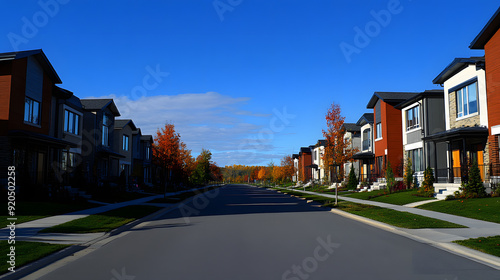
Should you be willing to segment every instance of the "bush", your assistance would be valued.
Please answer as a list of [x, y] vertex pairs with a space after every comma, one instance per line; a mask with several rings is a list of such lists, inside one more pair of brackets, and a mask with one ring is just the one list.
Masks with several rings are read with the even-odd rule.
[[455, 198], [455, 196], [453, 195], [447, 195], [445, 199], [447, 201], [456, 199]]
[[433, 171], [430, 167], [426, 167], [428, 168], [424, 171], [424, 181], [423, 181], [421, 186], [418, 190], [418, 194], [421, 196], [428, 197], [433, 197], [434, 193], [434, 185], [433, 187], [434, 180]]
[[392, 192], [396, 182], [395, 183], [395, 179], [393, 171], [391, 167], [390, 162], [388, 162], [387, 167], [386, 173], [385, 176], [388, 190], [390, 191], [388, 192]]
[[462, 182], [460, 190], [461, 190], [461, 197], [466, 198], [470, 198], [485, 197], [487, 196], [486, 191], [481, 179], [480, 175], [480, 171], [477, 164], [477, 161], [474, 161], [472, 165], [469, 168], [469, 177], [466, 182]]
[[351, 168], [349, 174], [347, 186], [347, 189], [352, 190], [356, 189], [358, 184], [359, 184], [359, 181], [354, 171], [353, 165], [351, 165]]
[[410, 158], [408, 158], [407, 161], [405, 168], [404, 181], [405, 184], [407, 188], [411, 188], [414, 180], [413, 176], [414, 174], [414, 172], [412, 168], [412, 162]]

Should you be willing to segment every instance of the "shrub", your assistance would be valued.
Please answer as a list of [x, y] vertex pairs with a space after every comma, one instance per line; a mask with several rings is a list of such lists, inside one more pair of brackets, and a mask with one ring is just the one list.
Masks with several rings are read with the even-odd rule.
[[433, 170], [429, 167], [428, 166], [424, 172], [424, 180], [422, 183], [421, 187], [418, 189], [418, 193], [420, 196], [431, 197], [434, 195], [434, 187], [433, 185], [434, 181]]
[[347, 186], [347, 189], [352, 190], [356, 189], [359, 182], [358, 178], [357, 178], [352, 164], [351, 167], [349, 174]]
[[462, 182], [460, 190], [462, 191], [461, 196], [466, 198], [487, 197], [486, 191], [484, 186], [480, 175], [480, 171], [477, 164], [477, 161], [474, 161], [472, 165], [470, 165], [469, 170], [469, 177], [466, 182]]
[[412, 168], [412, 161], [409, 157], [407, 160], [407, 162], [405, 167], [404, 182], [407, 188], [411, 188], [414, 180], [413, 179], [414, 172]]
[[456, 199], [455, 198], [455, 196], [453, 195], [447, 195], [445, 199], [447, 201]]
[[390, 164], [390, 162], [388, 162], [387, 167], [385, 174], [386, 181], [389, 192], [392, 192], [395, 185], [395, 179], [394, 174], [392, 168]]

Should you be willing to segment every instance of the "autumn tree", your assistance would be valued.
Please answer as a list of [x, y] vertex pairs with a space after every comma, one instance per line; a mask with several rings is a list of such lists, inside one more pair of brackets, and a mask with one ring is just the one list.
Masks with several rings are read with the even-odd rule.
[[289, 181], [291, 181], [294, 175], [295, 175], [295, 171], [294, 162], [292, 156], [288, 155], [287, 155], [281, 159], [281, 166], [284, 180]]
[[154, 138], [153, 149], [153, 159], [155, 164], [162, 168], [161, 177], [162, 185], [166, 187], [167, 183], [181, 183], [183, 178], [186, 178], [186, 173], [183, 173], [188, 170], [192, 159], [190, 150], [187, 149], [185, 144], [180, 140], [180, 134], [175, 131], [174, 124], [166, 123], [164, 128], [158, 129]]
[[345, 130], [343, 126], [345, 118], [341, 114], [341, 109], [339, 105], [332, 103], [330, 108], [329, 108], [325, 117], [327, 124], [327, 130], [322, 131], [326, 141], [326, 145], [322, 159], [325, 168], [330, 175], [333, 167], [341, 169], [336, 173], [342, 176], [343, 172], [342, 169], [345, 163], [347, 163], [358, 150], [351, 147], [351, 140], [347, 138], [344, 138]]

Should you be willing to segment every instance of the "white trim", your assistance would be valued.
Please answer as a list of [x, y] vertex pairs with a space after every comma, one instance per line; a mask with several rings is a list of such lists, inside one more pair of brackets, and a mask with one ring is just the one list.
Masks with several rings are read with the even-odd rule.
[[416, 149], [423, 148], [423, 142], [418, 142], [414, 143], [405, 145], [405, 151], [407, 151]]
[[378, 138], [374, 140], [376, 142], [382, 140], [384, 138]]
[[492, 126], [491, 129], [491, 134], [494, 135], [499, 135], [500, 133], [500, 125], [495, 125], [497, 126]]
[[408, 133], [406, 134], [411, 133], [417, 131], [419, 131], [423, 129], [419, 126], [421, 125], [417, 126], [419, 127], [413, 128], [410, 130], [405, 131], [405, 133]]
[[468, 114], [468, 115], [456, 118], [456, 121], [464, 120], [465, 119], [479, 115], [479, 113], [478, 112], [474, 112], [476, 113]]

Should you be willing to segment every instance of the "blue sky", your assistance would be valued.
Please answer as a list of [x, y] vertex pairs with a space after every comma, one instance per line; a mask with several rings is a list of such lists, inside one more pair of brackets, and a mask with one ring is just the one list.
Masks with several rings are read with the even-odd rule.
[[0, 47], [1, 52], [42, 48], [63, 81], [62, 87], [72, 91], [81, 98], [98, 97], [114, 97], [123, 118], [132, 118], [145, 134], [152, 134], [167, 121], [174, 123], [183, 140], [196, 156], [202, 148], [211, 149], [215, 161], [221, 166], [235, 164], [267, 164], [272, 160], [277, 163], [285, 155], [299, 152], [299, 147], [315, 144], [325, 126], [325, 113], [332, 102], [339, 104], [347, 122], [355, 122], [367, 111], [366, 106], [374, 91], [421, 91], [438, 87], [431, 82], [454, 58], [483, 55], [483, 51], [473, 51], [467, 48], [499, 6], [498, 2], [481, 0], [465, 5], [457, 1], [397, 0], [330, 1], [258, 0], [96, 1], [43, 0], [39, 1], [9, 1], [4, 3], [0, 15], [2, 19]]

